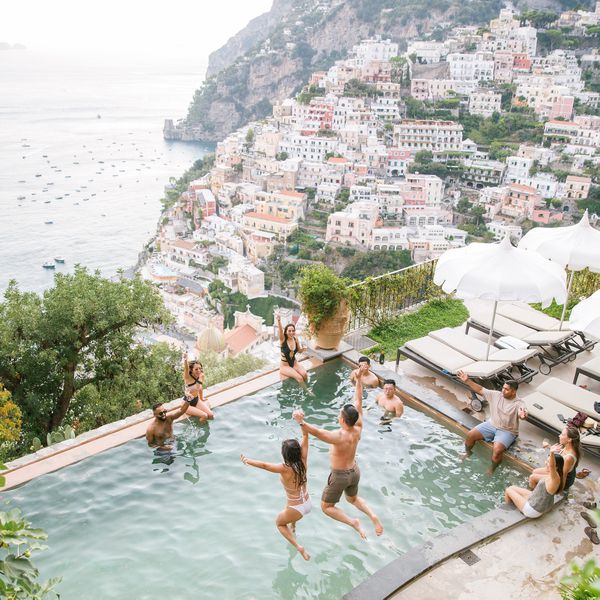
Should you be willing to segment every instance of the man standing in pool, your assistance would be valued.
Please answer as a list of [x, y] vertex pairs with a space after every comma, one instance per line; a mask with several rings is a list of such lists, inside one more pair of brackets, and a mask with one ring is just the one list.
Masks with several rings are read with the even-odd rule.
[[473, 446], [477, 441], [482, 440], [493, 442], [492, 463], [486, 474], [491, 475], [502, 461], [505, 450], [509, 448], [516, 439], [519, 431], [519, 419], [526, 419], [528, 414], [523, 402], [517, 395], [518, 383], [512, 380], [504, 383], [501, 391], [487, 389], [471, 380], [465, 372], [459, 370], [456, 375], [475, 393], [483, 396], [489, 404], [490, 410], [490, 418], [469, 431], [465, 440], [465, 453], [463, 460], [471, 455]]
[[303, 430], [324, 442], [330, 444], [330, 458], [331, 472], [321, 498], [321, 508], [326, 515], [355, 529], [363, 539], [367, 538], [359, 520], [350, 518], [346, 513], [336, 506], [344, 492], [347, 501], [366, 514], [374, 524], [377, 537], [383, 533], [383, 527], [378, 518], [363, 499], [358, 496], [358, 488], [360, 473], [355, 457], [363, 426], [362, 415], [363, 409], [362, 405], [363, 385], [362, 378], [358, 377], [356, 382], [355, 399], [355, 405], [347, 404], [342, 407], [338, 421], [341, 428], [336, 431], [329, 431], [319, 428], [304, 421], [304, 412], [300, 410], [294, 411], [293, 417]]
[[150, 447], [163, 451], [168, 451], [172, 450], [172, 444], [166, 443], [173, 439], [173, 422], [186, 413], [190, 403], [190, 398], [186, 396], [180, 408], [168, 414], [167, 410], [162, 403], [157, 403], [152, 407], [154, 418], [147, 428], [146, 435], [146, 439]]
[[391, 379], [385, 379], [383, 385], [383, 391], [378, 394], [376, 398], [377, 404], [383, 408], [385, 412], [381, 418], [382, 422], [390, 422], [393, 418], [402, 416], [404, 411], [404, 405], [401, 399], [395, 395], [395, 380]]
[[365, 356], [361, 356], [358, 360], [358, 368], [352, 371], [350, 379], [354, 386], [358, 377], [362, 378], [363, 385], [373, 387], [377, 387], [379, 384], [379, 380], [377, 376], [370, 371], [370, 359]]

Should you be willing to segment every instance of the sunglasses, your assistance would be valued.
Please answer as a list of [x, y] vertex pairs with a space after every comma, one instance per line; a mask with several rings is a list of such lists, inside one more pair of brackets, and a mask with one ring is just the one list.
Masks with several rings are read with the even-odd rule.
[[157, 414], [160, 415], [165, 415], [167, 414], [167, 410], [162, 410], [164, 411], [161, 411]]

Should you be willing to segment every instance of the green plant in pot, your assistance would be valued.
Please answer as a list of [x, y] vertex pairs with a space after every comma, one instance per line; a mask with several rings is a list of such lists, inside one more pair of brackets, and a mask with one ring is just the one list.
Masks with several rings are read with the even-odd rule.
[[324, 349], [336, 349], [345, 333], [349, 317], [348, 302], [350, 291], [347, 281], [339, 277], [329, 268], [321, 264], [304, 267], [300, 272], [299, 295], [304, 313], [308, 319], [310, 332], [316, 339], [316, 347]]

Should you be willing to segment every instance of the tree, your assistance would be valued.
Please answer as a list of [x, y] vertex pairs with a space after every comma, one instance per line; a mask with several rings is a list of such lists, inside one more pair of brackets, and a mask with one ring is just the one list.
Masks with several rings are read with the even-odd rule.
[[139, 277], [114, 281], [102, 278], [98, 272], [91, 274], [84, 267], [76, 266], [74, 274], [56, 274], [53, 287], [45, 291], [42, 297], [30, 292], [21, 292], [15, 281], [11, 281], [0, 306], [0, 380], [10, 392], [23, 414], [25, 422], [34, 433], [46, 433], [58, 427], [65, 417], [75, 394], [88, 385], [106, 383], [131, 366], [129, 360], [135, 344], [135, 337], [140, 328], [171, 323], [171, 317], [164, 307], [162, 299], [154, 287]]
[[357, 254], [354, 256], [349, 264], [341, 273], [342, 276], [360, 280], [376, 275], [394, 271], [409, 266], [413, 264], [410, 251], [406, 250], [378, 250]]
[[0, 458], [4, 458], [5, 454], [11, 451], [8, 449], [13, 446], [20, 440], [22, 423], [22, 413], [18, 406], [12, 401], [10, 392], [3, 387], [0, 382]]

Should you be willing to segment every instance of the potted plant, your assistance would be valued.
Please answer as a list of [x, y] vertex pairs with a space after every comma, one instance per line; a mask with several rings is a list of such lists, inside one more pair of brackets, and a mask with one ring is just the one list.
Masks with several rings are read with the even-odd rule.
[[299, 296], [302, 304], [302, 309], [308, 320], [310, 332], [316, 339], [316, 347], [324, 349], [336, 349], [345, 333], [349, 317], [348, 300], [350, 292], [347, 282], [335, 274], [331, 269], [322, 264], [305, 267], [300, 272]]

